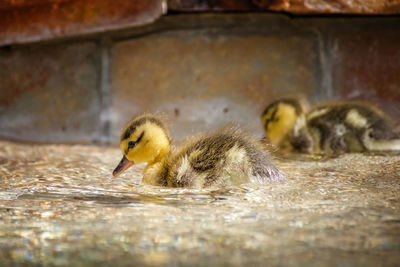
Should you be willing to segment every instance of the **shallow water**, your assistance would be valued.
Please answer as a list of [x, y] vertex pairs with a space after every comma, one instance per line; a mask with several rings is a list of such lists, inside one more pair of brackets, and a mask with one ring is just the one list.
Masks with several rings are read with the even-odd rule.
[[395, 266], [400, 264], [400, 155], [372, 155], [350, 154], [328, 159], [300, 157], [280, 160], [279, 164], [286, 174], [288, 181], [261, 186], [248, 184], [233, 188], [216, 190], [174, 189], [143, 185], [140, 180], [140, 167], [129, 170], [118, 178], [111, 178], [111, 172], [121, 158], [119, 149], [93, 146], [35, 145], [0, 142], [0, 262], [2, 266], [20, 264], [74, 266], [108, 264], [118, 266], [139, 264], [144, 265], [280, 265], [312, 266], [331, 265]]

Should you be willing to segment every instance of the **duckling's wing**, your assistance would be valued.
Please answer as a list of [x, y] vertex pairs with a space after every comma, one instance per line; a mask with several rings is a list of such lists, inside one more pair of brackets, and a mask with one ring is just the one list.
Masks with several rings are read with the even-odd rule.
[[[185, 169], [185, 173], [177, 171], [179, 182], [190, 181], [194, 185], [198, 179], [203, 187], [218, 185], [236, 184], [250, 181], [259, 183], [263, 183], [283, 179], [283, 175], [279, 169], [274, 163], [265, 144], [249, 136], [243, 134], [237, 128], [227, 127], [216, 133], [205, 135], [187, 140], [176, 154], [174, 162], [178, 165], [173, 169], [181, 170]], [[192, 176], [196, 176], [195, 180]]]

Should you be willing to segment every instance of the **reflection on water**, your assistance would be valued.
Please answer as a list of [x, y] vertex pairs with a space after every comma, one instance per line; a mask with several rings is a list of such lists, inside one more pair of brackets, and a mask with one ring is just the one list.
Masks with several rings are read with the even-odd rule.
[[246, 184], [240, 187], [217, 190], [174, 189], [143, 185], [140, 180], [140, 167], [131, 169], [117, 178], [111, 178], [111, 173], [120, 158], [119, 149], [89, 146], [33, 145], [0, 142], [0, 262], [4, 265], [18, 264], [75, 266], [108, 263], [118, 266], [127, 265], [243, 265], [247, 264], [292, 265], [384, 265], [393, 266], [400, 263], [400, 155], [371, 155], [351, 154], [329, 159], [293, 158], [279, 161], [288, 178], [287, 181], [263, 186]]

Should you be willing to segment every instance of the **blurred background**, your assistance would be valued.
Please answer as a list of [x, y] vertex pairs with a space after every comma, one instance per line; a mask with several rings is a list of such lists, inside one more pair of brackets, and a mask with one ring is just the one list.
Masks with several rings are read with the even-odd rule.
[[121, 127], [135, 115], [144, 112], [162, 112], [170, 119], [173, 137], [179, 139], [198, 131], [218, 128], [233, 120], [256, 135], [263, 136], [260, 115], [270, 101], [283, 96], [304, 96], [312, 103], [335, 99], [358, 99], [370, 101], [397, 119], [400, 109], [400, 1], [294, 0], [147, 0], [143, 1], [85, 0], [2, 0], [0, 4], [0, 138], [28, 141], [74, 143], [118, 143]]

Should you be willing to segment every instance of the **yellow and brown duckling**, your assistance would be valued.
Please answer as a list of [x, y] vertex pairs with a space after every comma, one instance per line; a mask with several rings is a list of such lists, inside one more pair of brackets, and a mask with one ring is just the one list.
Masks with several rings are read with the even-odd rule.
[[307, 153], [311, 153], [312, 145], [311, 136], [307, 133], [306, 122], [306, 114], [307, 106], [305, 101], [297, 99], [287, 98], [283, 98], [269, 104], [263, 113], [261, 117], [265, 132], [265, 136], [270, 143], [285, 151], [295, 151]]
[[262, 142], [244, 134], [235, 128], [226, 128], [218, 132], [190, 138], [177, 148], [172, 147], [170, 134], [164, 122], [160, 117], [153, 115], [143, 115], [133, 119], [126, 127], [121, 135], [120, 146], [124, 156], [112, 174], [116, 177], [132, 165], [147, 162], [143, 175], [143, 182], [148, 184], [175, 187], [193, 187], [197, 188], [229, 186], [249, 182], [263, 183], [282, 180], [284, 176], [280, 170], [273, 162], [267, 148]]
[[348, 102], [336, 102], [318, 105], [307, 111], [304, 105], [296, 99], [281, 99], [270, 104], [265, 110], [262, 117], [266, 137], [275, 145], [284, 150], [288, 149], [293, 151], [309, 153], [330, 153], [353, 152], [378, 151], [396, 151], [400, 150], [400, 127], [395, 121], [386, 115], [379, 109], [368, 103], [347, 101]]

